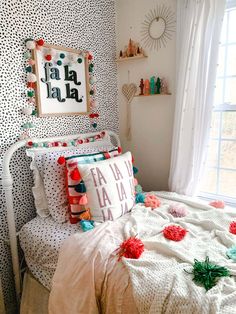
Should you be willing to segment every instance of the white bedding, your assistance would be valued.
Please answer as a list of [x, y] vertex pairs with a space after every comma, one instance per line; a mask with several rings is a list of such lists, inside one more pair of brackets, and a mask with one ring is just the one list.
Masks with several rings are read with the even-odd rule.
[[79, 225], [71, 225], [68, 221], [68, 223], [59, 224], [52, 219], [52, 217], [43, 218], [38, 216], [23, 226], [19, 234], [20, 244], [24, 252], [25, 258], [28, 266], [31, 272], [37, 280], [41, 283], [49, 290], [51, 286], [51, 281], [56, 268], [58, 258], [59, 250], [62, 244], [68, 237], [76, 232], [81, 232]]
[[[159, 209], [152, 211], [140, 205], [136, 205], [131, 215], [127, 215], [114, 222], [107, 222], [84, 234], [76, 234], [65, 241], [61, 249], [57, 268], [53, 281], [49, 302], [50, 314], [68, 313], [72, 314], [83, 313], [89, 314], [100, 313], [137, 313], [137, 309], [141, 313], [183, 313], [232, 314], [236, 313], [236, 285], [235, 281], [236, 269], [236, 264], [227, 258], [225, 254], [227, 248], [236, 243], [236, 236], [228, 233], [228, 225], [236, 216], [236, 209], [214, 209], [187, 198], [182, 198], [175, 194], [162, 193], [163, 204]], [[229, 268], [233, 277], [229, 278], [222, 278], [217, 285], [206, 293], [204, 288], [197, 286], [192, 280], [192, 275], [184, 273], [183, 269], [191, 270], [195, 258], [203, 261], [208, 254], [211, 261]], [[145, 251], [139, 260], [124, 260], [117, 263], [116, 249], [123, 240], [136, 234], [142, 239], [145, 245]], [[173, 223], [177, 223], [188, 229], [187, 237], [178, 243], [165, 239], [162, 234], [163, 227]], [[189, 214], [184, 218], [173, 218], [168, 212], [168, 207], [171, 201], [178, 201], [185, 203], [188, 208]], [[133, 298], [125, 310], [122, 305], [130, 288], [129, 282], [130, 278], [132, 282]]]

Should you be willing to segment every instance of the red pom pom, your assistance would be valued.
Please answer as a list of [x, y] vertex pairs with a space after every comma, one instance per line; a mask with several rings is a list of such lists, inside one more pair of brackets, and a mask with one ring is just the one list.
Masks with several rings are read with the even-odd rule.
[[99, 116], [99, 114], [97, 113], [95, 113], [93, 114], [94, 118], [98, 118]]
[[35, 82], [27, 82], [27, 87], [29, 88], [33, 88], [34, 89], [36, 85]]
[[77, 181], [81, 180], [80, 172], [79, 172], [78, 168], [75, 168], [71, 173], [70, 175], [71, 179]]
[[62, 143], [63, 148], [64, 147], [67, 147], [67, 143], [63, 142], [65, 143]]
[[92, 113], [88, 115], [90, 116], [89, 117], [92, 119], [96, 116], [94, 115], [96, 114]]
[[230, 233], [235, 234], [236, 234], [236, 221], [234, 221], [230, 223], [229, 229]]
[[27, 145], [31, 147], [32, 145], [33, 147], [33, 142], [32, 141], [28, 141]]
[[92, 60], [93, 58], [93, 57], [90, 53], [88, 56], [88, 60]]
[[105, 131], [102, 131], [101, 134], [102, 137], [104, 137], [106, 133]]
[[65, 164], [66, 160], [64, 156], [60, 156], [57, 161], [58, 163], [58, 164], [62, 165]]
[[44, 44], [44, 40], [43, 39], [39, 39], [36, 43], [38, 44], [36, 45], [43, 46]]
[[121, 154], [122, 153], [122, 149], [119, 145], [118, 149], [118, 153]]
[[59, 146], [59, 142], [55, 142], [54, 141], [53, 146], [58, 147]]
[[177, 241], [181, 241], [185, 236], [187, 232], [188, 231], [179, 226], [172, 225], [165, 228], [164, 227], [163, 233], [164, 237], [170, 240]]
[[79, 140], [78, 141], [79, 144], [83, 144], [83, 140], [81, 139]]
[[47, 61], [51, 61], [52, 57], [50, 54], [47, 54], [45, 57], [45, 58]]
[[122, 256], [123, 257], [137, 259], [140, 257], [144, 250], [144, 246], [143, 242], [139, 239], [135, 237], [130, 237], [130, 238], [126, 240], [122, 243], [118, 249], [120, 251], [116, 254], [119, 256], [118, 260], [120, 260]]
[[85, 143], [89, 143], [89, 139], [87, 137], [84, 141]]

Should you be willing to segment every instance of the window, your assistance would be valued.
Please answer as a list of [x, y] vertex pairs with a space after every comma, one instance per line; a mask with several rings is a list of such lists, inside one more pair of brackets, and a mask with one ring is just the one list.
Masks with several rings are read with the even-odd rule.
[[221, 36], [221, 44], [219, 54], [219, 58], [215, 92], [214, 109], [212, 120], [211, 136], [207, 162], [207, 167], [201, 190], [201, 196], [209, 198], [219, 198], [232, 205], [236, 206], [236, 30], [236, 1], [228, 1], [228, 7], [225, 13]]

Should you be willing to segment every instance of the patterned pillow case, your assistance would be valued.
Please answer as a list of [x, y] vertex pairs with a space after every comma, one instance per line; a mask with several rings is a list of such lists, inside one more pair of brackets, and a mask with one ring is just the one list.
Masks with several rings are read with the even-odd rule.
[[82, 145], [74, 150], [60, 151], [49, 152], [44, 154], [40, 157], [40, 163], [36, 157], [35, 161], [38, 167], [42, 182], [41, 191], [43, 187], [43, 191], [45, 195], [48, 211], [55, 221], [59, 223], [63, 223], [69, 220], [68, 203], [67, 191], [65, 174], [65, 170], [62, 166], [57, 163], [58, 158], [61, 156], [67, 157], [73, 155], [90, 154], [107, 151], [115, 148], [112, 144], [107, 144], [100, 142], [98, 146], [88, 144]]
[[120, 150], [114, 149], [107, 152], [98, 153], [86, 155], [70, 156], [65, 158], [66, 162], [66, 181], [68, 196], [69, 203], [70, 221], [73, 224], [77, 222], [82, 219], [91, 220], [90, 209], [86, 208], [87, 201], [86, 188], [84, 183], [80, 176], [78, 169], [78, 165], [91, 164], [103, 160], [118, 156]]
[[[132, 160], [132, 156], [130, 152], [125, 153], [125, 154], [105, 160], [99, 161], [93, 164], [82, 164], [78, 163], [76, 169], [75, 173], [78, 177], [78, 181], [83, 180], [82, 185], [86, 186], [86, 199], [81, 202], [85, 204], [85, 208], [90, 211], [91, 219], [97, 222], [103, 222], [107, 220], [114, 220], [123, 215], [131, 210], [135, 202], [135, 192], [133, 171]], [[70, 176], [74, 176], [74, 169], [69, 174]], [[85, 196], [85, 194], [82, 194], [81, 199]]]
[[[38, 147], [27, 145], [26, 155], [32, 158], [30, 167], [33, 172], [34, 180], [34, 185], [32, 190], [34, 197], [35, 206], [37, 213], [40, 217], [45, 217], [52, 215], [57, 222], [62, 223], [68, 220], [68, 213], [66, 209], [68, 206], [65, 181], [64, 173], [62, 167], [59, 166], [56, 161], [60, 155], [68, 156], [70, 155], [87, 154], [110, 150], [114, 147], [107, 132], [104, 131], [99, 134], [91, 137], [84, 137], [82, 136], [76, 140], [72, 141], [75, 146], [65, 147], [65, 146], [69, 145], [69, 141], [65, 142], [55, 142], [53, 146], [49, 143], [47, 148], [41, 146], [45, 143], [41, 143]], [[64, 146], [65, 150], [61, 150], [60, 146]]]

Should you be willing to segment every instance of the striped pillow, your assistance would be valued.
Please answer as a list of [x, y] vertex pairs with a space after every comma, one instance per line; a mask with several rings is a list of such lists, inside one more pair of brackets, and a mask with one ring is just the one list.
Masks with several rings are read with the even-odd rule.
[[80, 219], [90, 220], [91, 218], [90, 213], [90, 209], [85, 207], [87, 201], [86, 188], [83, 181], [80, 176], [77, 166], [84, 164], [90, 164], [99, 161], [107, 159], [119, 155], [118, 148], [112, 150], [108, 152], [103, 152], [86, 155], [69, 156], [65, 158], [66, 162], [66, 180], [67, 190], [69, 205], [70, 221], [72, 224], [77, 223]]

